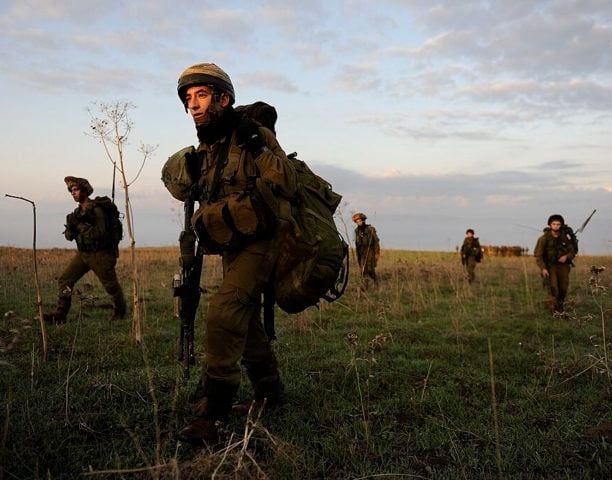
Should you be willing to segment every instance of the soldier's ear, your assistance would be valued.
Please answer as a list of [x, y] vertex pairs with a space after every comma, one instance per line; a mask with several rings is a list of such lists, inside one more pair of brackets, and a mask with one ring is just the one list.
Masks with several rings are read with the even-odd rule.
[[225, 108], [230, 105], [231, 99], [231, 98], [228, 93], [222, 92], [220, 98], [220, 103], [223, 108]]

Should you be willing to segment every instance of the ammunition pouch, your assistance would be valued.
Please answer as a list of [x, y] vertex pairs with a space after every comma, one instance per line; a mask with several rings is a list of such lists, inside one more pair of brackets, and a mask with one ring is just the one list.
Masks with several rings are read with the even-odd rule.
[[254, 241], [271, 237], [275, 230], [277, 217], [256, 187], [249, 192], [234, 192], [221, 199], [211, 202], [202, 202], [192, 218], [192, 222], [199, 239], [208, 254], [218, 254], [224, 251], [239, 249]]

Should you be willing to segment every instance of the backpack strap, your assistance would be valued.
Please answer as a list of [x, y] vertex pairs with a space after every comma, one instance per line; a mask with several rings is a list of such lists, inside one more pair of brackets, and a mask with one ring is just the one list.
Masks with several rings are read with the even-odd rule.
[[221, 176], [224, 168], [227, 164], [229, 160], [228, 154], [231, 146], [233, 142], [234, 138], [233, 137], [228, 141], [227, 139], [221, 144], [219, 152], [217, 156], [217, 161], [215, 165], [215, 169], [213, 177], [213, 181], [206, 200], [210, 203], [215, 201], [219, 193], [219, 190], [221, 186]]

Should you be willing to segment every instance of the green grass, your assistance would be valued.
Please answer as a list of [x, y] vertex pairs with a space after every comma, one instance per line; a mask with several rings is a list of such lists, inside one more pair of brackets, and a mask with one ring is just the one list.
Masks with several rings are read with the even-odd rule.
[[[235, 418], [229, 426], [236, 442], [251, 434], [248, 441], [220, 453], [194, 450], [175, 441], [175, 435], [190, 415], [189, 396], [197, 381], [201, 362], [186, 386], [176, 356], [178, 322], [173, 316], [171, 278], [177, 267], [177, 249], [138, 249], [143, 302], [143, 342], [138, 346], [132, 341], [129, 321], [109, 323], [108, 300], [95, 276], [88, 274], [78, 285], [80, 292], [66, 325], [48, 327], [48, 358], [43, 360], [31, 251], [0, 247], [0, 479], [117, 478], [209, 478], [213, 478], [328, 479], [491, 479], [604, 479], [612, 476], [612, 452], [610, 441], [612, 390], [610, 334], [612, 305], [609, 295], [612, 270], [601, 273], [599, 295], [592, 295], [589, 281], [591, 265], [610, 267], [611, 257], [580, 257], [572, 274], [568, 316], [554, 319], [544, 310], [544, 297], [533, 258], [487, 258], [477, 268], [478, 284], [468, 286], [456, 253], [384, 251], [380, 267], [381, 291], [358, 294], [355, 277], [341, 300], [293, 316], [278, 312], [276, 349], [286, 388], [287, 403], [281, 412], [248, 422]], [[40, 282], [46, 311], [55, 302], [55, 278], [73, 251], [56, 249], [38, 252]], [[221, 275], [217, 259], [207, 259], [202, 284], [212, 292]], [[129, 295], [129, 254], [123, 252], [118, 273]], [[246, 380], [239, 393], [244, 399], [252, 395]], [[202, 332], [202, 318], [197, 323], [198, 349]]]

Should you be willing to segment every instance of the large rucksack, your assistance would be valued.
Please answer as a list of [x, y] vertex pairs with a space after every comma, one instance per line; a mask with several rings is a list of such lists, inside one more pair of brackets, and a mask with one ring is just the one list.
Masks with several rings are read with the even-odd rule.
[[[331, 184], [313, 172], [304, 161], [298, 159], [296, 153], [291, 153], [288, 157], [297, 174], [298, 188], [294, 197], [290, 199], [292, 224], [286, 231], [277, 246], [279, 250], [276, 267], [272, 278], [274, 298], [280, 308], [288, 313], [298, 313], [311, 306], [318, 305], [321, 298], [331, 302], [339, 298], [344, 292], [348, 278], [348, 245], [339, 233], [333, 217], [342, 197], [332, 190]], [[274, 132], [277, 116], [275, 108], [263, 102], [256, 102], [252, 104], [236, 107], [236, 111], [249, 120], [254, 120]]]
[[[564, 240], [568, 241], [572, 245], [575, 255], [577, 255], [579, 250], [578, 243], [578, 239], [576, 233], [569, 225], [563, 224], [560, 229], [560, 233]], [[543, 230], [544, 233], [548, 232], [552, 229], [549, 227], [545, 227]]]
[[344, 293], [348, 278], [348, 245], [338, 231], [333, 216], [342, 197], [334, 191], [329, 183], [317, 175], [294, 153], [288, 156], [297, 174], [298, 180], [298, 190], [291, 202], [292, 217], [296, 222], [287, 232], [281, 245], [274, 277], [274, 293], [276, 302], [280, 308], [289, 313], [298, 313], [311, 306], [319, 304], [321, 297], [331, 303]]
[[561, 228], [561, 235], [565, 237], [572, 245], [576, 256], [578, 253], [578, 239], [573, 229], [568, 225], [563, 224]]
[[115, 203], [107, 196], [98, 196], [93, 199], [94, 207], [100, 207], [104, 212], [107, 231], [107, 237], [108, 244], [104, 246], [111, 248], [116, 248], [119, 244], [123, 237], [123, 226], [121, 220], [121, 215]]

